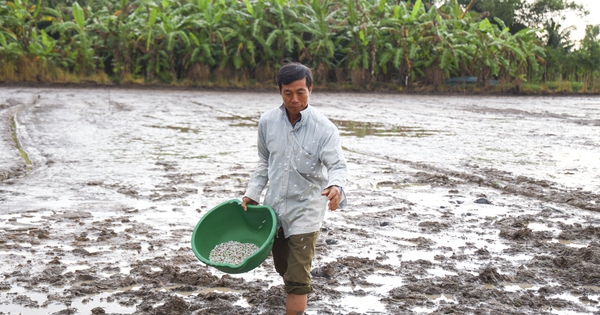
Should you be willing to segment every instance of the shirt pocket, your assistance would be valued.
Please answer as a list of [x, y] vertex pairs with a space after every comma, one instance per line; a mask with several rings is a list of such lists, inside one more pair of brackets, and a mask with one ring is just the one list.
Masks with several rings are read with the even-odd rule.
[[318, 159], [317, 154], [302, 148], [298, 150], [298, 153], [294, 160], [296, 169], [299, 173], [306, 174], [313, 174], [317, 168], [319, 163]]

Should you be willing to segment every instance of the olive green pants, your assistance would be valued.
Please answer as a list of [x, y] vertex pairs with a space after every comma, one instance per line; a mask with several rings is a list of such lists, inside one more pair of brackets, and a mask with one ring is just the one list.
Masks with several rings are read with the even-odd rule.
[[283, 277], [285, 292], [300, 295], [311, 293], [313, 291], [310, 274], [312, 262], [314, 255], [318, 232], [295, 235], [285, 238], [283, 231], [280, 228], [273, 243], [272, 254], [276, 271]]

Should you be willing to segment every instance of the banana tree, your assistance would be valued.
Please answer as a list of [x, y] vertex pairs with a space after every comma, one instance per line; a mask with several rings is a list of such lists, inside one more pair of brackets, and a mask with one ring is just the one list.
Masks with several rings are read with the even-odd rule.
[[389, 71], [388, 69], [397, 69], [399, 78], [402, 84], [408, 85], [417, 78], [417, 76], [423, 74], [423, 68], [426, 62], [422, 53], [423, 49], [422, 45], [427, 44], [428, 36], [425, 32], [425, 26], [429, 21], [435, 17], [427, 17], [425, 23], [420, 22], [419, 16], [426, 13], [420, 0], [419, 0], [410, 8], [403, 1], [387, 9], [388, 15], [381, 20], [381, 52], [378, 56], [378, 64], [380, 68]]
[[453, 76], [472, 75], [471, 68], [464, 66], [477, 56], [477, 45], [471, 41], [470, 32], [465, 28], [473, 23], [477, 23], [478, 15], [461, 10], [457, 2], [455, 2], [450, 5], [446, 6], [448, 13], [438, 12], [435, 19], [434, 26], [430, 30], [434, 37], [432, 51], [436, 52], [432, 56], [432, 63], [430, 68], [437, 68], [444, 72], [445, 78]]
[[69, 1], [14, 0], [0, 2], [0, 63], [14, 65], [21, 60], [42, 60], [75, 72], [86, 74], [102, 69], [117, 76], [138, 75], [152, 81], [158, 79], [167, 82], [198, 73], [200, 79], [218, 68], [227, 69], [220, 74], [239, 73], [261, 76], [260, 83], [271, 78], [276, 67], [286, 58], [301, 61], [313, 67], [320, 83], [334, 71], [341, 79], [348, 71], [358, 87], [380, 79], [386, 82], [398, 79], [405, 84], [434, 77], [441, 78], [457, 75], [478, 75], [482, 83], [492, 76], [524, 78], [524, 74], [534, 72], [544, 60], [541, 42], [536, 40], [534, 29], [512, 34], [498, 21], [493, 23], [463, 9], [456, 0], [446, 1], [440, 8], [423, 6], [423, 0], [405, 1], [377, 0], [218, 0], [95, 0]]
[[537, 30], [533, 29], [524, 29], [511, 36], [511, 42], [506, 47], [511, 50], [514, 55], [514, 60], [513, 61], [516, 65], [515, 77], [519, 79], [525, 80], [525, 77], [529, 71], [532, 75], [540, 70], [540, 64], [544, 62], [545, 52], [537, 35]]
[[190, 56], [187, 60], [186, 65], [199, 64], [207, 66], [215, 66], [218, 59], [227, 54], [223, 28], [222, 18], [228, 8], [222, 3], [213, 3], [209, 0], [199, 0], [194, 3], [190, 3], [185, 6], [187, 9], [186, 27], [188, 31], [188, 35], [191, 40], [192, 50]]
[[0, 3], [0, 58], [0, 63], [12, 62], [25, 53], [24, 49], [20, 40], [18, 31], [22, 24], [22, 19], [18, 19], [16, 11], [17, 7], [14, 3], [8, 3]]
[[167, 54], [167, 58], [166, 62], [170, 65], [169, 73], [163, 75], [165, 78], [170, 76], [170, 81], [180, 77], [181, 77], [184, 62], [183, 58], [187, 53], [191, 46], [191, 42], [187, 32], [185, 15], [183, 13], [184, 9], [176, 6], [173, 8], [167, 7], [172, 4], [163, 2], [163, 6], [165, 13], [159, 13], [161, 20], [161, 24], [159, 24], [159, 28], [164, 39], [161, 45], [166, 53]]
[[96, 35], [93, 44], [93, 49], [107, 74], [122, 77], [131, 74], [132, 55], [134, 48], [133, 44], [135, 40], [134, 34], [134, 30], [137, 26], [136, 21], [130, 18], [130, 12], [134, 11], [138, 4], [125, 0], [103, 0], [105, 1], [94, 1], [94, 7], [87, 10], [91, 14], [89, 18], [92, 22], [88, 27], [88, 32]]
[[298, 12], [294, 10], [294, 4], [288, 0], [274, 0], [268, 8], [269, 13], [272, 19], [273, 28], [269, 32], [266, 39], [266, 43], [274, 53], [280, 52], [276, 57], [278, 65], [282, 63], [287, 55], [293, 59], [299, 59], [299, 52], [303, 51], [305, 47], [304, 41], [299, 30], [302, 26]]
[[88, 28], [91, 24], [89, 18], [86, 21], [84, 9], [75, 1], [71, 8], [72, 20], [53, 23], [48, 29], [54, 32], [58, 32], [63, 42], [64, 59], [63, 64], [73, 68], [76, 73], [82, 73], [89, 76], [95, 69], [95, 52], [92, 46], [93, 39], [88, 32]]
[[156, 59], [160, 60], [159, 51], [157, 45], [157, 40], [156, 36], [159, 31], [156, 24], [160, 7], [152, 1], [140, 1], [140, 5], [134, 12], [131, 17], [136, 21], [137, 27], [134, 31], [136, 35], [136, 40], [133, 48], [138, 52], [138, 56], [135, 59], [135, 66], [137, 71], [141, 71], [144, 73], [147, 80], [153, 80], [157, 72], [160, 72], [160, 63]]
[[[189, 39], [186, 33], [178, 28], [182, 25], [182, 18], [177, 16], [177, 12], [170, 7], [172, 3], [168, 1], [164, 1], [157, 3], [151, 0], [141, 0], [137, 2], [138, 6], [131, 15], [133, 26], [133, 31], [136, 37], [134, 44], [134, 73], [143, 73], [146, 79], [151, 81], [157, 78], [164, 82], [172, 82], [176, 77], [174, 62], [172, 52], [176, 44], [182, 43], [182, 50], [190, 45]], [[170, 17], [171, 12], [176, 15]]]
[[317, 80], [323, 82], [327, 79], [328, 73], [331, 69], [335, 67], [335, 61], [334, 57], [339, 41], [334, 41], [338, 34], [337, 22], [343, 19], [339, 5], [335, 1], [327, 0], [321, 1], [313, 1], [303, 4], [300, 9], [305, 21], [299, 25], [299, 31], [310, 34], [310, 39], [306, 48], [303, 53], [300, 53], [299, 60], [307, 59], [312, 66], [316, 69]]
[[227, 67], [231, 62], [234, 69], [238, 70], [243, 67], [247, 71], [253, 69], [262, 58], [267, 59], [272, 55], [272, 51], [263, 36], [267, 29], [274, 27], [268, 21], [265, 15], [265, 3], [261, 0], [252, 3], [247, 0], [243, 0], [244, 7], [238, 6], [231, 6], [227, 12], [223, 30], [225, 34], [224, 40], [227, 46], [227, 53], [221, 61], [219, 66], [223, 68]]
[[34, 3], [27, 0], [15, 0], [12, 2], [6, 2], [4, 9], [7, 16], [2, 18], [4, 23], [11, 29], [12, 36], [20, 45], [24, 50], [28, 48], [33, 36], [37, 35], [37, 25], [40, 9], [41, 0], [38, 0]]
[[42, 67], [46, 68], [50, 59], [54, 57], [55, 58], [59, 56], [59, 54], [53, 51], [57, 41], [51, 37], [50, 38], [43, 29], [38, 37], [37, 33], [33, 33], [32, 39], [28, 47], [28, 51], [37, 58], [42, 61]]
[[372, 16], [373, 4], [365, 0], [347, 0], [344, 13], [347, 17], [347, 24], [340, 26], [340, 35], [343, 39], [344, 46], [341, 51], [345, 54], [345, 59], [346, 65], [351, 72], [351, 77], [354, 85], [361, 86], [366, 83], [367, 80], [374, 81], [375, 77], [375, 72], [377, 48], [377, 42], [380, 36], [380, 32], [379, 21], [373, 21]]

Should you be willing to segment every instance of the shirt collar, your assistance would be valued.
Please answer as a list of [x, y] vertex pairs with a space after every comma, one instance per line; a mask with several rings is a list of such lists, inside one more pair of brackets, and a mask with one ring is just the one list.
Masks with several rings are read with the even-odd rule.
[[[312, 108], [310, 104], [309, 105], [308, 103], [306, 108], [300, 112], [301, 114], [300, 118], [293, 124], [293, 128], [296, 128], [306, 124], [312, 112]], [[283, 103], [280, 107], [284, 116], [286, 120], [289, 120], [288, 117], [286, 109], [284, 104]]]

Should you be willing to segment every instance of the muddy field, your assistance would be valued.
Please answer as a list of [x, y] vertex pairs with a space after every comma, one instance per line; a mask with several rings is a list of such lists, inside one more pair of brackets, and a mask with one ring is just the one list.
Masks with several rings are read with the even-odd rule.
[[[309, 296], [309, 314], [600, 314], [600, 98], [563, 98], [341, 94], [314, 92], [311, 103], [339, 126], [350, 172], [347, 186], [348, 208], [328, 213], [320, 235], [312, 273], [315, 293]], [[101, 89], [59, 89], [0, 87], [0, 314], [283, 314], [285, 296], [270, 259], [248, 274], [228, 275], [200, 263], [190, 249], [191, 231], [204, 213], [225, 200], [241, 198], [256, 161], [256, 127], [260, 113], [281, 103], [277, 91], [266, 93], [199, 91]]]

